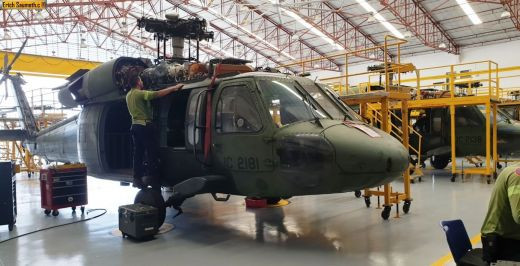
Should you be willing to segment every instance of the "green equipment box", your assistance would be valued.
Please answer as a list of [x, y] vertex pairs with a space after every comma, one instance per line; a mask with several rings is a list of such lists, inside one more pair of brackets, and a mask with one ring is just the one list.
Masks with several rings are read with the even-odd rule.
[[158, 212], [157, 208], [142, 204], [139, 203], [121, 206], [120, 206], [118, 210], [119, 214], [119, 229], [122, 233], [122, 237], [129, 236], [136, 239], [150, 238], [154, 236], [158, 231], [158, 227], [157, 223], [158, 219]]

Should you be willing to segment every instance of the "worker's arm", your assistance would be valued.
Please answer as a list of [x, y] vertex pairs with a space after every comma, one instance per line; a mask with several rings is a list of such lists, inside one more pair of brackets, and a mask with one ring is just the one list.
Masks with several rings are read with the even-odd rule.
[[509, 178], [508, 183], [508, 190], [507, 192], [511, 210], [514, 221], [518, 224], [520, 224], [520, 176], [514, 174]]
[[173, 92], [180, 90], [184, 85], [185, 84], [176, 84], [178, 85], [171, 86], [161, 90], [157, 91], [157, 96], [155, 97], [159, 98], [163, 97]]

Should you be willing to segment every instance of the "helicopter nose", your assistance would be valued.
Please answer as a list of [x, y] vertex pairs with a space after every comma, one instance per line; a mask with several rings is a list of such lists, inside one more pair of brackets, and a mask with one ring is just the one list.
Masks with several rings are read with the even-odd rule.
[[513, 154], [515, 155], [520, 154], [520, 123], [516, 123], [512, 125], [503, 126], [499, 126], [497, 130], [498, 142], [497, 140], [498, 148], [498, 152], [502, 155], [508, 155]]
[[345, 125], [338, 125], [327, 129], [324, 132], [326, 138], [331, 142], [334, 147], [336, 154], [336, 163], [346, 176], [353, 175], [357, 175], [364, 178], [356, 178], [359, 180], [350, 180], [366, 187], [383, 184], [389, 182], [402, 175], [409, 164], [409, 153], [399, 141], [383, 131], [364, 125], [347, 126]]

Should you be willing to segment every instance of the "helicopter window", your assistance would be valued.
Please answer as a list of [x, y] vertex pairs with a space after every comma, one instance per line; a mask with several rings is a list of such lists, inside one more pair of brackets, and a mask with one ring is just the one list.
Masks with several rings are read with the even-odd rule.
[[456, 116], [455, 114], [456, 119], [455, 121], [457, 126], [479, 126], [481, 123], [480, 118], [479, 120], [480, 115], [474, 108], [468, 107], [458, 107], [455, 112]]
[[217, 105], [216, 130], [219, 133], [230, 133], [259, 132], [262, 126], [258, 111], [253, 100], [252, 95], [247, 86], [241, 85], [236, 85], [224, 88]]
[[306, 91], [324, 108], [333, 119], [343, 120], [345, 116], [345, 112], [342, 111], [337, 105], [337, 104], [332, 101], [329, 96], [328, 96], [318, 87], [313, 83], [309, 82], [307, 83], [303, 83], [301, 84]]
[[186, 132], [186, 136], [188, 144], [187, 146], [190, 147], [196, 146], [200, 144], [200, 142], [202, 131], [197, 127], [204, 124], [202, 113], [204, 113], [205, 93], [202, 89], [197, 89], [192, 92], [192, 94], [189, 99], [187, 116], [185, 121], [187, 129]]
[[[497, 109], [497, 123], [499, 123], [507, 121], [510, 123], [512, 118], [506, 113], [503, 111], [499, 109]], [[485, 119], [486, 111], [486, 107], [483, 105], [479, 105], [478, 107], [480, 111], [484, 116], [484, 120]], [[493, 119], [493, 113], [491, 109], [490, 110], [490, 120], [492, 123]]]
[[268, 80], [259, 80], [259, 86], [261, 89], [262, 95], [266, 103], [271, 116], [275, 124], [280, 127], [300, 121], [304, 121], [311, 120], [315, 118], [328, 118], [324, 111], [316, 108], [307, 100], [300, 93], [295, 87], [295, 83], [290, 81]]
[[327, 93], [333, 98], [336, 99], [339, 104], [344, 108], [345, 108], [347, 112], [345, 113], [343, 118], [345, 119], [354, 120], [362, 120], [362, 118], [349, 106], [339, 99], [339, 94], [332, 88], [328, 85], [324, 84], [316, 84], [319, 86]]

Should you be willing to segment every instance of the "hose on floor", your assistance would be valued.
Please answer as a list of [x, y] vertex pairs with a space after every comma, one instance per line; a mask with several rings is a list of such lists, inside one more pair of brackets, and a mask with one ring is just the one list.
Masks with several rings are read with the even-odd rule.
[[102, 216], [106, 214], [107, 213], [107, 209], [100, 208], [96, 209], [91, 209], [87, 210], [86, 214], [88, 215], [90, 213], [96, 211], [101, 211], [103, 212], [95, 216], [84, 219], [79, 220], [67, 223], [57, 225], [45, 228], [40, 229], [30, 232], [15, 236], [11, 238], [9, 238], [5, 240], [0, 241], [0, 245], [1, 244], [8, 241], [19, 238], [36, 233], [56, 228], [69, 225], [88, 221]]

